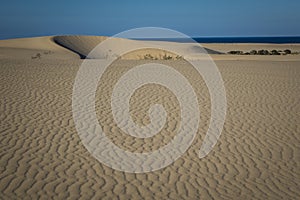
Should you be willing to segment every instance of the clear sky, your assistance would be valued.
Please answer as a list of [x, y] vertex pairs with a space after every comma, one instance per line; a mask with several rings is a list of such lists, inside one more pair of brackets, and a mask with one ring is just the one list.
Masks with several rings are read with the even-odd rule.
[[51, 35], [70, 34], [103, 35], [110, 36], [129, 29], [148, 26], [170, 28], [181, 32], [190, 36], [281, 36], [285, 35], [289, 36], [300, 36], [300, 0], [157, 0], [109, 0], [105, 1], [99, 0], [81, 1], [59, 0], [48, 1], [38, 0], [13, 0], [9, 1], [2, 1], [0, 8], [0, 39], [20, 37], [25, 37]]

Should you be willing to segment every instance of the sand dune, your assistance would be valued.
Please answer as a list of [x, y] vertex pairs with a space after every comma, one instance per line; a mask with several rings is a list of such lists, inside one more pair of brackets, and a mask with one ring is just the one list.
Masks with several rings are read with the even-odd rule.
[[53, 36], [47, 36], [47, 37], [25, 38], [6, 40], [1, 40], [0, 43], [0, 58], [21, 59], [31, 59], [31, 57], [36, 55], [38, 53], [42, 54], [44, 59], [46, 58], [53, 59], [70, 59], [74, 58], [79, 57], [78, 55], [53, 42]]
[[[56, 43], [69, 49], [72, 51], [77, 53], [83, 58], [89, 57], [90, 58], [105, 58], [109, 52], [102, 52], [102, 48], [95, 56], [91, 55], [88, 55], [98, 44], [108, 37], [96, 36], [55, 36], [53, 39]], [[154, 45], [158, 44], [159, 45], [163, 44], [171, 47], [174, 49], [183, 48], [185, 52], [189, 55], [197, 54], [200, 53], [221, 54], [220, 52], [213, 50], [208, 48], [202, 49], [195, 45], [190, 43], [181, 43], [181, 44], [173, 42], [151, 41], [141, 41], [125, 39], [118, 38], [114, 38], [113, 41], [117, 44], [113, 44], [119, 47], [117, 48], [122, 48], [130, 46], [133, 46], [142, 48], [149, 45]], [[163, 59], [163, 56], [172, 56], [174, 59], [176, 56], [175, 54], [163, 50], [159, 51], [158, 49], [153, 50], [149, 49], [147, 50], [143, 49], [135, 52], [133, 52], [129, 55], [122, 55], [122, 59], [134, 59], [132, 60], [140, 59], [144, 59], [146, 55], [150, 55], [154, 58], [159, 59]]]
[[[153, 172], [142, 174], [127, 173], [114, 170], [100, 163], [86, 150], [77, 133], [72, 115], [72, 96], [74, 80], [82, 61], [76, 52], [85, 56], [99, 40], [106, 39], [101, 37], [90, 40], [90, 37], [66, 36], [59, 38], [67, 49], [62, 47], [53, 41], [53, 37], [47, 37], [0, 41], [0, 118], [0, 135], [1, 139], [0, 154], [0, 199], [67, 199], [148, 199], [298, 199], [300, 195], [299, 189], [300, 179], [299, 134], [300, 60], [298, 55], [277, 57], [267, 56], [241, 57], [215, 54], [216, 63], [223, 77], [227, 95], [228, 110], [223, 132], [219, 141], [211, 153], [203, 159], [199, 159], [197, 154], [209, 122], [211, 109], [209, 93], [204, 82], [184, 60], [155, 61], [171, 66], [186, 76], [193, 86], [198, 97], [201, 116], [198, 133], [192, 145], [182, 157], [166, 168]], [[134, 66], [149, 62], [145, 60], [132, 60], [137, 54], [133, 53], [130, 60], [118, 60], [111, 65], [104, 78], [99, 83], [96, 99], [97, 119], [111, 140], [117, 145], [130, 151], [152, 151], [169, 142], [175, 133], [179, 117], [178, 106], [175, 96], [164, 88], [154, 85], [140, 88], [131, 99], [132, 108], [131, 113], [136, 123], [144, 125], [150, 122], [146, 111], [152, 103], [162, 103], [170, 115], [164, 130], [156, 136], [148, 140], [134, 139], [123, 133], [116, 126], [111, 114], [109, 98], [114, 84], [122, 74]], [[238, 47], [213, 44], [206, 47], [219, 51]], [[40, 52], [41, 59], [30, 58]], [[54, 52], [49, 54], [42, 54], [48, 51]], [[257, 48], [266, 48], [258, 45]]]
[[58, 44], [78, 54], [83, 58], [87, 57], [90, 52], [101, 42], [106, 39], [107, 39], [107, 37], [99, 36], [55, 36], [54, 38], [53, 36], [53, 41]]

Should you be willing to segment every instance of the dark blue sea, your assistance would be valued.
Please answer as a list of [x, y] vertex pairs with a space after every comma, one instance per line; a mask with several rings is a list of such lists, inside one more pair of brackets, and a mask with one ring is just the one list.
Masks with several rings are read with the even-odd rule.
[[[196, 41], [196, 42], [201, 43], [273, 43], [277, 44], [290, 43], [300, 43], [300, 36], [281, 36], [279, 37], [196, 37], [192, 39]], [[185, 42], [194, 42], [190, 39], [182, 38], [144, 38], [138, 40], [145, 40], [164, 41]]]

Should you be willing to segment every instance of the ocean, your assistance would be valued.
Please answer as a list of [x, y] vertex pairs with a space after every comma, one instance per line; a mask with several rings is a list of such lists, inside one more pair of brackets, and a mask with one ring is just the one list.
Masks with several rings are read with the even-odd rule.
[[[194, 40], [199, 43], [273, 43], [277, 44], [292, 43], [300, 43], [300, 36], [282, 36], [278, 37], [197, 37], [191, 38]], [[138, 38], [138, 40], [144, 40], [161, 41], [165, 41], [184, 42], [195, 42], [190, 39], [182, 38]]]

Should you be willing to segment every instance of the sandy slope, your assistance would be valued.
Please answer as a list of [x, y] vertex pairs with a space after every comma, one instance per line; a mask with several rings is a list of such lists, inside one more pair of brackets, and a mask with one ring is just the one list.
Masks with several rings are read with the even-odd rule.
[[78, 58], [79, 56], [71, 51], [68, 50], [59, 45], [56, 44], [53, 40], [53, 36], [47, 36], [47, 37], [25, 38], [6, 40], [1, 40], [0, 43], [0, 58], [5, 59], [3, 58], [18, 59], [33, 59], [30, 57], [34, 57], [38, 52], [42, 55], [44, 59], [48, 58], [49, 59], [63, 59]]
[[[84, 199], [117, 199], [154, 199], [296, 199], [300, 197], [299, 188], [300, 180], [299, 133], [300, 61], [299, 56], [277, 57], [274, 62], [270, 56], [239, 60], [239, 58], [220, 56], [216, 61], [224, 80], [227, 94], [228, 108], [225, 125], [220, 139], [211, 153], [200, 161], [197, 154], [207, 128], [210, 116], [210, 100], [205, 84], [183, 60], [175, 61], [160, 61], [165, 64], [173, 67], [188, 77], [198, 96], [201, 115], [201, 121], [198, 133], [190, 149], [179, 159], [171, 165], [161, 170], [144, 174], [133, 174], [116, 171], [105, 166], [92, 157], [82, 144], [76, 131], [72, 115], [72, 93], [74, 80], [79, 67], [82, 62], [77, 55], [55, 44], [50, 37], [17, 40], [1, 41], [0, 73], [0, 135], [1, 139], [0, 154], [0, 198], [5, 199], [30, 199], [37, 198], [76, 199], [80, 197]], [[118, 60], [108, 69], [106, 79], [101, 80], [97, 93], [96, 107], [98, 120], [110, 139], [118, 146], [133, 151], [147, 151], [156, 149], [170, 140], [173, 135], [160, 134], [147, 141], [133, 139], [121, 133], [115, 125], [110, 112], [109, 95], [115, 81], [126, 71], [132, 67], [147, 62], [143, 60]], [[171, 115], [165, 131], [175, 130], [179, 114], [176, 99], [172, 94], [158, 86], [150, 86], [139, 89], [132, 98], [132, 114], [137, 123], [144, 124], [149, 120], [144, 111], [151, 103], [162, 102]], [[31, 59], [32, 55], [49, 50], [55, 52], [51, 54], [42, 54], [41, 59]], [[88, 47], [83, 47], [82, 53], [87, 51]], [[77, 48], [84, 44], [75, 44]]]
[[[184, 50], [189, 56], [200, 53], [220, 54], [221, 53], [208, 48], [202, 49], [195, 45], [191, 43], [181, 43], [181, 44], [173, 42], [151, 41], [139, 41], [126, 39], [116, 38], [111, 39], [113, 47], [108, 47], [99, 49], [96, 54], [93, 55], [89, 54], [98, 44], [108, 37], [96, 36], [55, 36], [53, 39], [56, 43], [69, 49], [74, 52], [78, 53], [82, 58], [88, 57], [89, 58], [105, 58], [110, 53], [106, 51], [108, 49], [110, 50], [117, 46], [118, 49], [124, 49], [129, 46], [132, 46], [140, 48], [145, 48], [145, 46], [154, 45], [158, 45], [162, 44], [170, 47], [175, 50], [179, 48]], [[143, 59], [147, 54], [151, 54], [152, 58], [163, 59], [163, 55], [175, 57], [177, 56], [173, 53], [162, 50], [160, 52], [156, 47], [155, 51], [148, 50], [142, 49], [138, 51], [133, 52], [129, 55], [122, 55], [121, 57], [124, 59]], [[105, 49], [104, 53], [103, 49]]]

